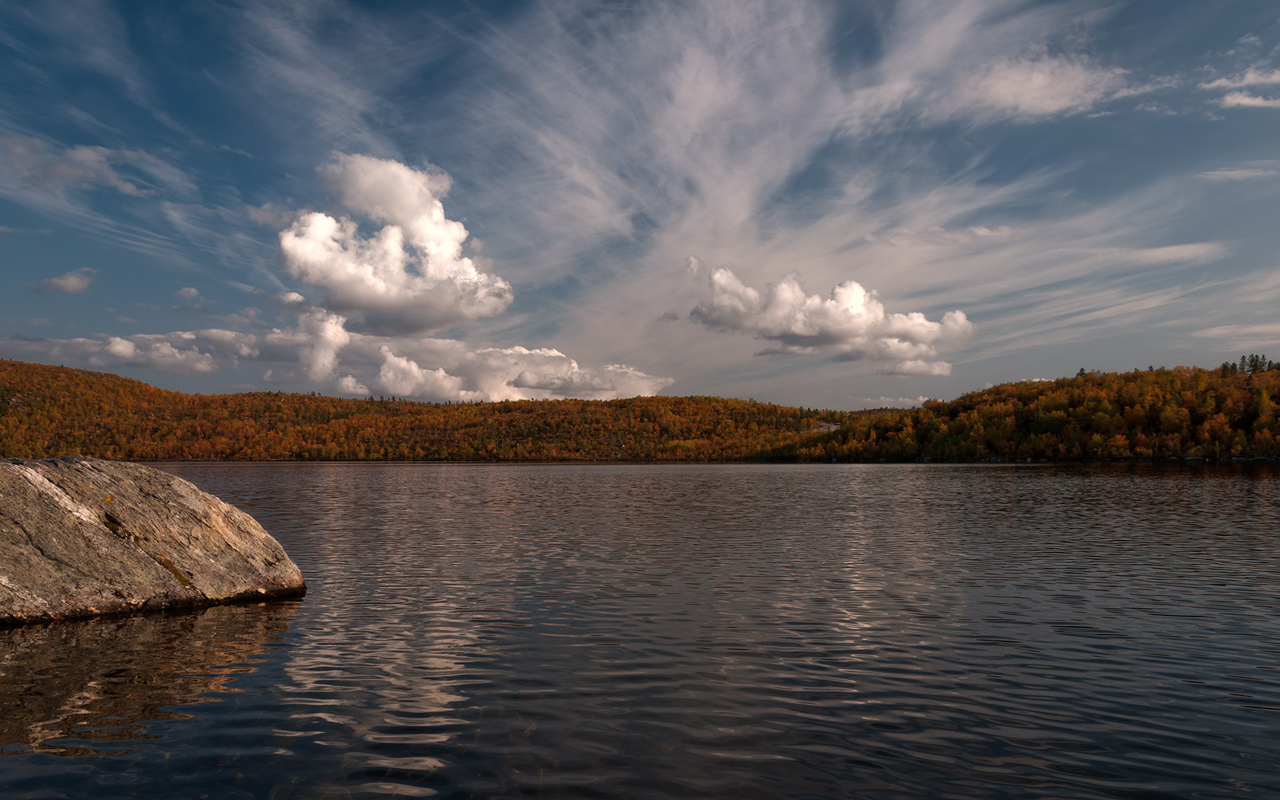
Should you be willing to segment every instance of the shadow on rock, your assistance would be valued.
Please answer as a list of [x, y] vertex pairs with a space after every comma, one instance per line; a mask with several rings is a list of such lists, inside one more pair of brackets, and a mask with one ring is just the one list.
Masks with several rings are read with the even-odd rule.
[[295, 601], [262, 604], [212, 607], [193, 613], [106, 618], [0, 630], [0, 754], [40, 752], [68, 755], [88, 755], [99, 751], [94, 742], [120, 742], [150, 738], [147, 722], [191, 717], [171, 707], [215, 701], [214, 694], [230, 692], [236, 675], [255, 671], [267, 646], [280, 640], [299, 604]]

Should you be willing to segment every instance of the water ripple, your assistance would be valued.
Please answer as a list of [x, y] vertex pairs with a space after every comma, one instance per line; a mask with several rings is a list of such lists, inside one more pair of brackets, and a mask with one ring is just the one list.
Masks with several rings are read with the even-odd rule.
[[122, 671], [72, 675], [41, 704], [14, 699], [52, 681], [87, 639], [83, 632], [36, 644], [8, 632], [0, 696], [17, 714], [3, 731], [0, 789], [8, 797], [163, 797], [1002, 798], [1260, 797], [1280, 793], [1280, 549], [1280, 476], [1273, 467], [837, 465], [687, 467], [314, 464], [169, 466], [255, 515], [283, 542], [307, 575], [311, 593], [281, 616], [245, 611], [237, 624], [194, 628], [177, 617], [135, 621], [134, 640], [108, 639]]

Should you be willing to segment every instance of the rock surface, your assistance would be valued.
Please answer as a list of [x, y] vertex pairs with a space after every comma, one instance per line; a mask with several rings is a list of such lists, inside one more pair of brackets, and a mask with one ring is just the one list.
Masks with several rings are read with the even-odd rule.
[[300, 571], [277, 542], [252, 517], [175, 476], [141, 465], [72, 456], [42, 460], [0, 459], [0, 626], [146, 610], [170, 609], [302, 595], [307, 590]]

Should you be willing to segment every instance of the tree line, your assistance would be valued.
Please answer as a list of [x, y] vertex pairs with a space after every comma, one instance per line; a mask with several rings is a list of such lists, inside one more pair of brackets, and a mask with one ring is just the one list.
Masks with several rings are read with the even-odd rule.
[[950, 402], [929, 401], [921, 409], [889, 410], [848, 419], [839, 431], [808, 441], [785, 445], [772, 455], [781, 459], [892, 460], [1015, 460], [1186, 459], [1275, 458], [1280, 455], [1280, 428], [1273, 399], [1280, 390], [1280, 365], [1259, 356], [1250, 356], [1211, 371], [1194, 367], [1153, 368], [1122, 373], [1080, 372], [1074, 377], [1048, 381], [1010, 383], [964, 395]]
[[1273, 399], [1280, 391], [1280, 364], [1252, 355], [1211, 370], [1193, 367], [1151, 368], [1123, 373], [1084, 372], [1057, 380], [1003, 384], [948, 401], [929, 401], [921, 408], [845, 412], [808, 409], [716, 397], [641, 397], [609, 401], [559, 400], [456, 404], [424, 403], [392, 398], [344, 399], [321, 395], [266, 392], [216, 395], [182, 394], [111, 374], [0, 360], [0, 456], [34, 457], [76, 454], [123, 460], [241, 460], [662, 461], [767, 461], [1060, 460], [1202, 458], [1280, 458], [1280, 431]]
[[321, 395], [266, 392], [216, 395], [182, 394], [111, 374], [0, 360], [0, 455], [42, 458], [70, 453], [121, 460], [244, 460], [675, 461], [731, 461], [755, 457], [837, 424], [839, 414], [716, 397], [642, 397], [609, 401], [567, 400], [437, 404], [390, 398], [345, 399]]

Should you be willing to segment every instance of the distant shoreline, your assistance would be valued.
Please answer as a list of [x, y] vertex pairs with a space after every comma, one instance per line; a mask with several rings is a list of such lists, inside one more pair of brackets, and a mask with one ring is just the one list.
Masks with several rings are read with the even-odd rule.
[[1057, 380], [1003, 384], [947, 402], [930, 400], [920, 408], [845, 412], [789, 407], [732, 398], [651, 396], [612, 400], [527, 400], [469, 404], [431, 403], [392, 398], [345, 399], [320, 395], [273, 392], [192, 396], [106, 373], [0, 360], [0, 456], [39, 458], [70, 454], [140, 462], [214, 462], [637, 463], [997, 463], [1084, 462], [1276, 463], [1280, 456], [1280, 429], [1274, 397], [1280, 395], [1280, 366], [1269, 362], [1255, 371], [1227, 363], [1215, 370], [1187, 367], [1114, 373], [1086, 372]]

